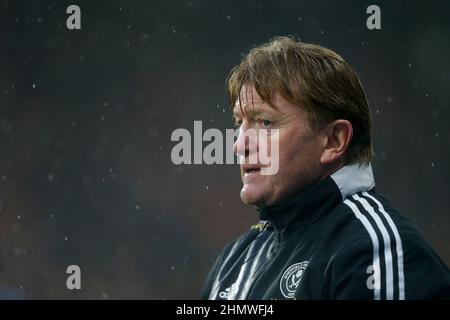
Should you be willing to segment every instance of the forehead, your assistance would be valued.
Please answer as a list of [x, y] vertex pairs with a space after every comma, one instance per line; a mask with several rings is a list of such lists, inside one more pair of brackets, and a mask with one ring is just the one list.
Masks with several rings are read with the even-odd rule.
[[256, 103], [257, 104], [263, 104], [264, 102], [256, 90], [253, 86], [248, 86], [244, 85], [241, 90], [239, 97], [236, 103], [240, 103], [239, 102], [243, 105]]
[[[243, 114], [252, 113], [270, 112], [272, 113], [277, 112], [277, 107], [270, 103], [263, 100], [259, 95], [256, 90], [253, 86], [243, 86], [239, 96], [235, 103], [233, 111], [236, 114], [245, 113]], [[277, 98], [273, 100], [278, 100]]]

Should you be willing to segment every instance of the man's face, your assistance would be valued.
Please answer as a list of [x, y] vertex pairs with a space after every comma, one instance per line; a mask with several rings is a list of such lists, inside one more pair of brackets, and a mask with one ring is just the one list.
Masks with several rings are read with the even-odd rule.
[[[237, 102], [233, 110], [236, 124], [240, 129], [240, 133], [233, 150], [241, 157], [240, 165], [243, 184], [241, 192], [241, 198], [245, 203], [263, 207], [282, 203], [315, 183], [319, 178], [323, 170], [320, 163], [320, 157], [322, 149], [321, 145], [323, 141], [320, 134], [314, 133], [308, 124], [305, 111], [300, 107], [289, 102], [277, 93], [273, 100], [273, 107], [261, 100], [254, 87], [243, 87], [240, 100], [241, 105]], [[278, 172], [273, 175], [262, 175], [259, 168], [264, 167], [259, 160], [256, 165], [249, 160], [250, 154], [257, 152], [257, 159], [261, 159], [260, 153], [268, 151], [262, 151], [260, 139], [250, 139], [243, 134], [250, 128], [257, 129], [278, 129], [278, 134], [268, 134], [264, 136], [267, 140], [267, 147], [271, 159], [275, 156], [270, 150], [274, 143], [274, 139], [278, 139], [279, 165]]]

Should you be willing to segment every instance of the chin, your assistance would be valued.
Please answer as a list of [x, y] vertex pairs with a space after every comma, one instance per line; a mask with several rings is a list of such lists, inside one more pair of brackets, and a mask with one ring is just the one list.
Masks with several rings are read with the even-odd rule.
[[241, 191], [240, 195], [241, 199], [245, 204], [258, 206], [259, 207], [263, 207], [268, 205], [268, 197], [267, 192], [264, 192], [264, 190], [257, 190], [259, 189], [251, 186], [245, 185], [244, 185]]

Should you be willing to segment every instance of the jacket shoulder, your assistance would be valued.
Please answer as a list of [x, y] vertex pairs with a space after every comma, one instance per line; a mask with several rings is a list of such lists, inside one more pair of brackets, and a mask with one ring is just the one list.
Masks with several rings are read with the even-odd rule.
[[338, 206], [338, 209], [348, 222], [348, 233], [358, 237], [365, 237], [369, 239], [378, 233], [382, 237], [391, 236], [395, 238], [401, 236], [413, 238], [422, 239], [423, 235], [414, 223], [392, 206], [390, 202], [383, 196], [373, 191], [366, 192], [358, 192], [346, 198], [341, 205]]
[[[336, 241], [333, 260], [340, 263], [334, 263], [335, 266], [345, 266], [351, 272], [358, 274], [365, 273], [369, 270], [373, 271], [375, 285], [374, 297], [381, 299], [406, 299], [437, 298], [450, 296], [450, 273], [447, 266], [427, 242], [417, 227], [409, 220], [392, 207], [387, 199], [373, 191], [356, 193], [344, 200], [342, 204], [336, 209], [340, 218], [341, 226]], [[340, 269], [338, 273], [344, 273], [349, 271]]]

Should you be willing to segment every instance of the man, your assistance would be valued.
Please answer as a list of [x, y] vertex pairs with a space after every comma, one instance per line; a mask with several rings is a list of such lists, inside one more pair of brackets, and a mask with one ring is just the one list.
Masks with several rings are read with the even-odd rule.
[[[229, 96], [240, 133], [235, 145], [235, 151], [241, 158], [241, 173], [243, 184], [240, 196], [245, 203], [256, 206], [261, 221], [247, 232], [226, 246], [210, 272], [203, 289], [202, 298], [207, 299], [430, 299], [450, 297], [450, 272], [445, 264], [425, 241], [415, 226], [396, 211], [385, 198], [376, 193], [371, 164], [372, 152], [370, 113], [362, 85], [351, 67], [336, 53], [320, 46], [298, 42], [292, 38], [280, 37], [254, 49], [230, 72], [227, 82]], [[279, 146], [279, 171], [273, 175], [261, 175], [262, 164], [249, 164], [248, 158], [260, 148], [258, 141], [252, 141], [244, 134], [248, 129], [276, 129]], [[269, 145], [273, 142], [269, 133]]]

